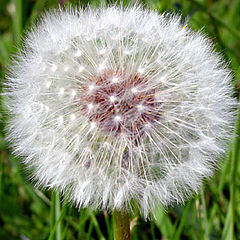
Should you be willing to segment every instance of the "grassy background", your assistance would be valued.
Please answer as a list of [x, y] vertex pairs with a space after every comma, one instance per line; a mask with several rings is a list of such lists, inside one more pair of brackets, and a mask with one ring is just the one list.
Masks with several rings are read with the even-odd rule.
[[[23, 167], [17, 158], [12, 155], [4, 138], [4, 117], [3, 108], [0, 112], [0, 240], [28, 239], [35, 240], [52, 239], [56, 240], [65, 239], [113, 239], [113, 225], [111, 216], [107, 212], [101, 213], [83, 209], [79, 211], [59, 198], [58, 194], [44, 191], [35, 190], [25, 175]], [[194, 197], [187, 202], [185, 206], [178, 206], [164, 210], [160, 208], [157, 212], [155, 220], [145, 222], [137, 213], [131, 216], [132, 234], [132, 240], [151, 239], [197, 239], [224, 239], [240, 239], [240, 155], [239, 146], [240, 140], [238, 135], [230, 145], [229, 151], [220, 169], [210, 181], [206, 182], [199, 195]], [[217, 1], [205, 0], [159, 0], [141, 1], [152, 9], [157, 9], [160, 13], [164, 11], [181, 12], [183, 17], [189, 20], [189, 25], [196, 30], [202, 29], [212, 40], [216, 45], [216, 49], [222, 53], [225, 58], [229, 62], [234, 74], [234, 84], [236, 88], [236, 95], [239, 95], [240, 79], [240, 0], [221, 0]], [[4, 81], [3, 80], [12, 56], [21, 45], [21, 40], [24, 33], [37, 19], [43, 11], [58, 6], [58, 0], [0, 0], [0, 81]], [[109, 1], [73, 1], [66, 0], [65, 5], [69, 4], [87, 6], [89, 3], [95, 7], [109, 3]], [[236, 133], [239, 133], [239, 124], [236, 123]], [[126, 4], [131, 1], [122, 1]], [[63, 5], [63, 0], [59, 1]], [[0, 91], [2, 86], [0, 82]]]

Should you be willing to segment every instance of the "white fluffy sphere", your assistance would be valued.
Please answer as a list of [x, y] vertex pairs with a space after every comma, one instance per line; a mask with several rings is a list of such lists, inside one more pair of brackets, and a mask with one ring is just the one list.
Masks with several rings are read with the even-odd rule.
[[24, 49], [18, 56], [8, 78], [7, 89], [9, 97], [8, 105], [11, 115], [11, 120], [8, 125], [9, 138], [17, 155], [23, 157], [25, 164], [34, 169], [34, 176], [38, 186], [59, 189], [80, 207], [90, 207], [110, 210], [114, 209], [130, 211], [135, 204], [145, 217], [152, 213], [160, 203], [165, 206], [175, 203], [181, 203], [197, 191], [202, 182], [203, 178], [211, 176], [219, 157], [224, 151], [233, 127], [236, 100], [232, 96], [231, 75], [220, 57], [214, 51], [209, 40], [200, 33], [196, 33], [181, 24], [179, 17], [165, 14], [159, 16], [156, 12], [136, 7], [123, 8], [110, 7], [96, 10], [82, 9], [51, 12], [46, 14], [38, 24], [27, 35], [24, 45]]

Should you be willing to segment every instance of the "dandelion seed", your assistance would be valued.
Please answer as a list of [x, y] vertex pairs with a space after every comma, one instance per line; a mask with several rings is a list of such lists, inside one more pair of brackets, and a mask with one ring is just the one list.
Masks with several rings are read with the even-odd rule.
[[99, 69], [100, 71], [105, 69], [105, 63], [104, 62], [100, 64], [99, 65]]
[[76, 57], [80, 57], [82, 55], [82, 51], [78, 49], [74, 55]]
[[9, 94], [8, 106], [13, 119], [8, 123], [9, 133], [8, 139], [13, 143], [14, 151], [24, 158], [24, 163], [35, 168], [34, 177], [38, 185], [48, 187], [61, 189], [62, 193], [67, 193], [79, 208], [89, 206], [106, 210], [117, 210], [131, 211], [133, 202], [145, 217], [154, 212], [160, 203], [165, 206], [176, 203], [181, 203], [190, 197], [192, 193], [197, 192], [204, 178], [212, 175], [220, 155], [224, 153], [233, 128], [236, 100], [232, 97], [231, 74], [220, 56], [214, 52], [209, 40], [181, 24], [180, 17], [166, 14], [160, 15], [153, 11], [145, 10], [141, 7], [132, 7], [126, 8], [111, 7], [98, 10], [62, 10], [56, 13], [48, 13], [28, 36], [24, 43], [24, 54], [19, 54], [18, 59], [9, 76], [6, 90]]
[[112, 80], [113, 83], [117, 83], [119, 80], [117, 77], [113, 77]]
[[137, 93], [137, 89], [134, 87], [131, 89], [132, 93]]
[[77, 118], [76, 117], [75, 114], [71, 114], [70, 116], [70, 120], [73, 121]]
[[59, 126], [60, 125], [62, 125], [64, 121], [64, 120], [63, 116], [59, 116], [58, 119]]
[[116, 101], [116, 97], [114, 96], [110, 96], [109, 98], [110, 102], [115, 102]]
[[106, 53], [106, 50], [104, 49], [100, 49], [102, 50], [99, 50], [98, 54], [99, 52], [99, 55], [102, 55]]
[[52, 82], [51, 81], [47, 81], [45, 84], [46, 88], [49, 88], [51, 86]]
[[84, 71], [84, 67], [83, 66], [79, 66], [78, 71], [80, 73]]
[[65, 72], [68, 72], [69, 71], [69, 67], [67, 66], [65, 66], [64, 69]]
[[65, 88], [60, 88], [58, 94], [59, 96], [63, 96], [65, 92]]
[[90, 130], [94, 130], [92, 129], [96, 128], [96, 123], [92, 122], [90, 125]]
[[117, 122], [121, 121], [121, 117], [120, 116], [116, 116], [115, 115], [114, 120]]
[[89, 111], [90, 110], [92, 110], [94, 106], [92, 106], [94, 105], [90, 103], [91, 104], [88, 104]]
[[71, 93], [72, 97], [75, 97], [76, 95], [76, 90], [72, 90]]
[[144, 109], [144, 108], [140, 103], [138, 106], [137, 104], [137, 109], [140, 111]]
[[138, 68], [138, 72], [141, 74], [143, 74], [145, 70], [142, 68]]
[[94, 85], [90, 84], [92, 85], [89, 85], [89, 89], [91, 92], [94, 88]]
[[57, 66], [56, 65], [52, 65], [51, 70], [53, 72], [55, 72], [57, 70]]

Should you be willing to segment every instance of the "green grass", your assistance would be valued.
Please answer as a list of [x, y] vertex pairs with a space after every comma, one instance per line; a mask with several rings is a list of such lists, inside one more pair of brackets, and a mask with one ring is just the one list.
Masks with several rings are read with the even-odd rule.
[[[57, 193], [35, 190], [32, 184], [27, 179], [27, 175], [19, 159], [13, 156], [5, 140], [3, 131], [5, 118], [4, 110], [0, 102], [0, 227], [0, 240], [31, 239], [37, 240], [84, 239], [88, 240], [93, 239], [113, 239], [113, 226], [112, 217], [107, 212], [103, 213], [84, 208], [79, 211], [59, 197]], [[240, 173], [240, 135], [239, 120], [236, 124], [236, 135], [220, 168], [212, 178], [206, 182], [199, 195], [193, 197], [183, 206], [176, 206], [163, 211], [160, 207], [156, 213], [156, 219], [151, 221], [145, 221], [136, 213], [131, 216], [132, 223], [136, 223], [132, 230], [132, 240], [163, 239], [178, 240], [182, 239], [205, 240], [225, 240], [240, 239], [240, 183], [239, 179]], [[142, 3], [161, 12], [166, 11], [181, 12], [184, 18], [188, 19], [190, 25], [195, 31], [200, 29], [210, 37], [216, 45], [216, 49], [222, 53], [224, 57], [229, 63], [234, 75], [234, 85], [236, 89], [236, 96], [239, 96], [240, 82], [240, 0], [203, 1], [197, 0], [173, 1], [143, 0]], [[23, 34], [31, 25], [36, 22], [41, 13], [52, 7], [57, 7], [57, 0], [0, 0], [0, 81], [4, 79], [11, 57], [21, 45]], [[80, 5], [87, 6], [89, 2], [95, 7], [109, 3], [109, 1], [86, 1], [82, 0]], [[71, 1], [67, 0], [65, 4], [79, 5], [78, 1]], [[124, 0], [125, 6], [130, 1]], [[0, 82], [0, 90], [2, 85]]]

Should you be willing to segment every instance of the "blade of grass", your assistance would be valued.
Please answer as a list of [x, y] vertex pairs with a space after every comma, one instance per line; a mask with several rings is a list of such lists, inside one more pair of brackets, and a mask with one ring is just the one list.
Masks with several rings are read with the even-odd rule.
[[90, 214], [91, 222], [93, 222], [94, 227], [98, 236], [98, 239], [101, 240], [105, 240], [105, 238], [101, 230], [96, 217], [94, 213], [91, 211], [90, 210]]
[[201, 238], [198, 238], [204, 240], [204, 236], [203, 232], [204, 234], [203, 226], [202, 215], [200, 201], [200, 195], [198, 195], [195, 202], [197, 212], [197, 216], [199, 221], [200, 231], [199, 237]]
[[[236, 85], [239, 84], [240, 74], [240, 65], [235, 71], [234, 81]], [[237, 85], [236, 87], [238, 87]]]
[[36, 0], [34, 4], [29, 18], [28, 19], [26, 23], [26, 27], [28, 27], [32, 24], [36, 22], [36, 20], [39, 16], [41, 14], [39, 14], [43, 9], [46, 2], [46, 0]]
[[80, 209], [79, 217], [79, 221], [78, 234], [78, 239], [83, 239], [84, 237], [84, 233], [86, 221], [81, 221], [84, 220], [84, 217], [87, 213], [86, 209]]
[[217, 214], [217, 213], [219, 206], [218, 204], [215, 204], [211, 207], [209, 220], [208, 223], [208, 228], [210, 233], [214, 225], [214, 219], [216, 218]]
[[190, 233], [191, 235], [189, 236], [193, 238], [193, 240], [197, 240], [198, 238], [196, 232], [196, 231], [198, 224], [197, 210], [196, 205], [196, 201], [195, 198], [192, 202], [192, 206], [191, 211], [192, 211], [191, 220], [191, 225], [192, 227], [190, 229]]
[[61, 240], [61, 222], [57, 220], [60, 218], [61, 206], [60, 201], [60, 197], [58, 193], [56, 191], [55, 195], [56, 193], [55, 202], [55, 221], [58, 221], [58, 223], [56, 227], [56, 240]]
[[238, 160], [239, 153], [240, 141], [239, 137], [240, 131], [240, 119], [239, 108], [238, 111], [238, 120], [236, 124], [236, 135], [233, 144], [231, 158], [231, 168], [230, 189], [230, 200], [229, 202], [227, 216], [224, 225], [222, 239], [235, 239], [234, 227], [235, 223], [235, 218], [236, 198], [236, 181], [238, 165], [237, 166], [239, 159]]
[[52, 240], [55, 236], [55, 231], [53, 234], [52, 231], [53, 227], [54, 229], [55, 219], [55, 200], [56, 196], [54, 192], [52, 192], [51, 197], [51, 202], [50, 217], [50, 230], [51, 234], [49, 235], [53, 235], [52, 238]]
[[204, 192], [204, 188], [203, 186], [200, 192], [201, 202], [202, 208], [201, 208], [203, 220], [203, 224], [204, 236], [204, 240], [208, 240], [210, 239], [209, 237], [208, 224], [208, 220], [207, 211], [205, 197]]
[[54, 225], [52, 221], [51, 226], [51, 231], [48, 240], [53, 240], [55, 236], [55, 239], [58, 240], [63, 240], [61, 229], [61, 222], [64, 217], [65, 217], [67, 209], [67, 205], [66, 201], [63, 205], [62, 209], [60, 209], [60, 198], [58, 193], [53, 192], [53, 193], [51, 194], [56, 195], [52, 197], [52, 206], [54, 214], [54, 218], [53, 215], [52, 213], [52, 219], [53, 217], [54, 219]]
[[219, 183], [217, 186], [215, 194], [216, 194], [216, 197], [215, 197], [213, 192], [211, 192], [211, 196], [213, 197], [213, 204], [211, 208], [208, 222], [208, 226], [209, 232], [211, 232], [214, 226], [216, 217], [218, 213], [218, 217], [224, 216], [225, 214], [224, 209], [223, 211], [222, 207], [219, 207], [220, 203], [221, 205], [223, 204], [221, 200], [220, 196], [222, 196], [222, 192], [223, 188], [227, 181], [229, 173], [231, 166], [231, 162], [230, 160], [233, 152], [229, 151], [228, 156], [224, 161], [224, 163], [221, 168], [221, 173], [219, 179], [220, 177]]
[[197, 6], [203, 11], [205, 12], [211, 17], [219, 24], [226, 28], [232, 35], [233, 36], [239, 39], [240, 39], [240, 32], [235, 29], [235, 28], [231, 26], [220, 17], [217, 15], [213, 13], [213, 12], [206, 8], [207, 7], [198, 1], [196, 0], [191, 0], [192, 4], [193, 3]]
[[66, 239], [66, 235], [69, 227], [69, 225], [70, 224], [66, 223], [63, 230], [62, 234], [62, 238], [63, 240]]
[[86, 212], [79, 217], [81, 217], [80, 222], [75, 221], [75, 218], [73, 222], [73, 218], [68, 216], [65, 220], [66, 220], [70, 227], [72, 227], [75, 231], [79, 233], [79, 231], [82, 231], [82, 228], [84, 232], [84, 226], [86, 223], [86, 221], [88, 221], [90, 217], [89, 213], [87, 212], [89, 211], [84, 211]]
[[87, 237], [86, 239], [89, 240], [91, 239], [91, 235], [93, 228], [93, 223], [91, 220], [90, 223], [88, 230]]
[[14, 37], [14, 38], [17, 44], [19, 44], [21, 43], [22, 31], [23, 30], [22, 13], [23, 7], [22, 9], [23, 0], [13, 0], [12, 2], [15, 6], [16, 11], [14, 15], [13, 13], [13, 27], [14, 33], [13, 31]]
[[1, 197], [3, 192], [3, 164], [4, 156], [3, 152], [1, 152], [0, 157], [0, 199], [1, 201]]
[[231, 221], [232, 215], [231, 217], [232, 209], [232, 205], [230, 202], [229, 205], [227, 213], [224, 224], [223, 232], [222, 233], [222, 238], [220, 239], [225, 240], [233, 240], [233, 237], [231, 229]]
[[104, 217], [107, 229], [108, 239], [111, 240], [113, 239], [113, 236], [109, 220], [110, 215], [106, 212], [108, 211], [104, 211]]
[[[231, 171], [230, 191], [230, 197], [231, 211], [232, 209], [231, 216], [231, 228], [232, 236], [236, 235], [235, 234], [234, 231], [235, 217], [236, 199], [236, 181], [238, 165], [238, 159], [240, 144], [240, 137], [239, 139], [240, 129], [239, 131], [240, 121], [238, 117], [236, 137], [234, 141], [232, 158]], [[238, 116], [239, 117], [240, 117], [239, 113]]]
[[172, 224], [170, 217], [165, 213], [163, 209], [159, 208], [156, 212], [155, 217], [155, 222], [159, 230], [162, 234], [164, 236], [168, 239], [172, 239], [172, 235], [173, 235], [175, 231], [175, 227]]
[[190, 208], [192, 204], [192, 200], [191, 202], [190, 200], [184, 208], [183, 214], [180, 221], [179, 225], [176, 232], [174, 236], [174, 240], [176, 240], [180, 239], [181, 235], [182, 232], [184, 227], [187, 222], [188, 215]]
[[0, 36], [0, 63], [5, 64], [8, 60], [9, 55], [8, 52], [7, 47], [2, 36]]
[[78, 231], [78, 239], [82, 239], [84, 238], [86, 226], [87, 220], [89, 220], [90, 216], [89, 214], [89, 210], [85, 208], [84, 208], [80, 210], [79, 218]]
[[151, 232], [152, 240], [155, 240], [156, 239], [155, 232], [155, 225], [153, 221], [151, 221], [150, 224]]

